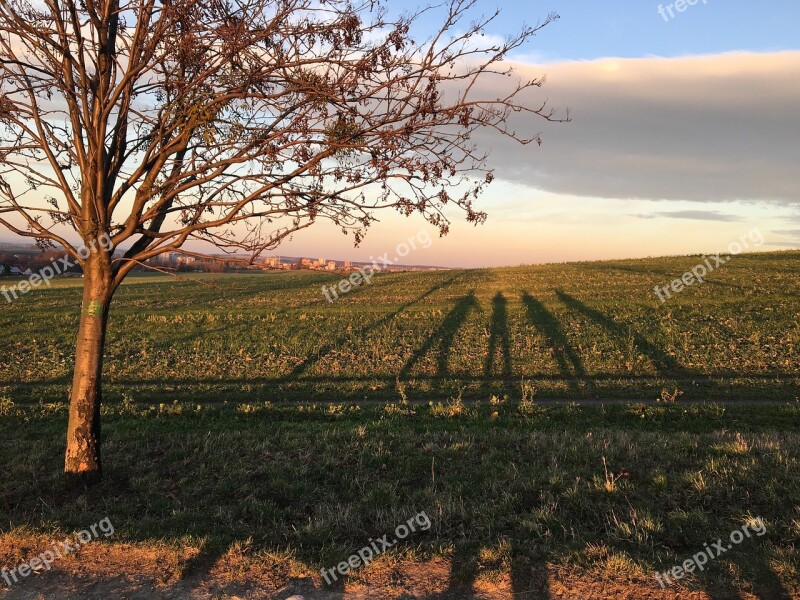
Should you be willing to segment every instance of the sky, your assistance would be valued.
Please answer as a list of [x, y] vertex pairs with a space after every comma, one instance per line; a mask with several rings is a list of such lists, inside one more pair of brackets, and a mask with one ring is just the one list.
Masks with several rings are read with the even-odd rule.
[[[501, 4], [501, 16], [487, 30], [485, 35], [502, 37], [555, 11], [561, 18], [541, 31], [532, 42], [511, 56], [521, 74], [547, 75], [548, 83], [531, 101], [547, 99], [554, 108], [569, 108], [573, 120], [567, 124], [534, 124], [543, 137], [543, 145], [519, 147], [489, 133], [479, 140], [493, 151], [489, 163], [498, 178], [478, 203], [490, 218], [478, 228], [460, 220], [455, 213], [449, 235], [413, 252], [403, 262], [458, 267], [481, 267], [584, 260], [691, 254], [716, 251], [756, 229], [765, 242], [751, 251], [800, 248], [800, 66], [800, 2], [781, 0], [762, 5], [741, 0], [699, 0], [679, 13], [673, 2], [572, 0], [512, 1]], [[321, 225], [297, 235], [279, 251], [285, 254], [364, 260], [383, 254], [424, 229], [435, 235], [419, 218], [377, 214], [380, 219], [358, 249], [332, 227]], [[414, 9], [418, 2], [390, 2], [392, 10]], [[496, 2], [479, 0], [479, 10], [488, 14], [498, 7]]]
[[[334, 226], [323, 222], [295, 234], [275, 254], [361, 261], [385, 255], [394, 260], [397, 248], [412, 238], [433, 240], [403, 256], [401, 263], [455, 267], [483, 267], [585, 260], [713, 253], [757, 229], [764, 242], [752, 251], [800, 248], [800, 34], [800, 1], [774, 0], [762, 5], [742, 0], [697, 0], [692, 4], [671, 1], [515, 0], [501, 2], [499, 17], [484, 31], [488, 41], [517, 32], [523, 23], [534, 25], [553, 11], [561, 16], [510, 57], [520, 78], [547, 76], [547, 84], [529, 96], [533, 106], [545, 100], [558, 111], [570, 110], [571, 123], [552, 124], [530, 116], [514, 115], [513, 128], [542, 135], [543, 145], [520, 146], [490, 131], [476, 137], [480, 146], [491, 151], [488, 166], [495, 170], [495, 181], [476, 204], [489, 215], [486, 223], [475, 227], [453, 212], [450, 234], [443, 238], [419, 216], [406, 218], [390, 211], [374, 213], [379, 220], [358, 248]], [[488, 98], [497, 97], [503, 85], [513, 85], [513, 80], [490, 81], [476, 91]], [[405, 0], [387, 0], [391, 11], [415, 10], [423, 3]], [[492, 14], [498, 7], [497, 0], [477, 0], [476, 13]], [[423, 39], [436, 19], [428, 16], [414, 33]]]

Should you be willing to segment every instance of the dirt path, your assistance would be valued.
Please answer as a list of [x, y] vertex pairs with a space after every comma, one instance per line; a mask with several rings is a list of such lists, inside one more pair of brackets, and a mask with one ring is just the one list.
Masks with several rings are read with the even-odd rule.
[[[739, 592], [734, 596], [685, 590], [664, 590], [647, 577], [636, 580], [599, 579], [548, 566], [537, 573], [496, 575], [489, 579], [477, 579], [470, 585], [455, 584], [451, 579], [451, 563], [443, 557], [417, 563], [383, 555], [358, 573], [358, 579], [330, 588], [325, 587], [319, 575], [308, 573], [304, 566], [271, 554], [254, 556], [234, 550], [212, 561], [205, 561], [197, 548], [176, 549], [165, 545], [137, 545], [94, 543], [56, 562], [51, 570], [31, 575], [8, 587], [0, 579], [0, 600], [74, 599], [79, 600], [177, 600], [254, 599], [277, 600], [549, 600], [640, 600], [721, 600], [728, 597], [740, 600], [755, 600], [755, 596]], [[35, 556], [35, 550], [53, 543], [45, 538], [8, 534], [0, 536], [0, 566], [18, 565], [26, 557]]]

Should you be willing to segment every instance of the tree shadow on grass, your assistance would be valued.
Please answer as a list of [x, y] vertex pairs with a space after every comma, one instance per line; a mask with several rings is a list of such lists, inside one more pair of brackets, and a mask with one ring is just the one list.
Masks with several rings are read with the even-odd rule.
[[512, 593], [512, 598], [522, 600], [533, 600], [541, 598], [545, 599], [550, 597], [550, 583], [546, 560], [532, 561], [526, 559], [512, 561], [511, 573]]
[[557, 318], [539, 301], [526, 292], [522, 296], [522, 302], [526, 309], [529, 320], [542, 334], [553, 351], [560, 373], [567, 382], [573, 393], [580, 392], [580, 387], [575, 378], [580, 378], [591, 386], [591, 381], [587, 376], [581, 357], [572, 347], [563, 328]]
[[792, 595], [775, 572], [767, 556], [761, 552], [753, 552], [747, 556], [746, 561], [741, 561], [741, 566], [746, 578], [750, 581], [755, 595], [759, 598], [765, 600], [791, 600], [797, 597]]
[[446, 377], [449, 373], [448, 362], [450, 351], [458, 331], [466, 320], [470, 312], [479, 306], [473, 290], [469, 294], [459, 299], [451, 310], [446, 316], [438, 328], [408, 360], [399, 373], [399, 379], [406, 379], [415, 365], [429, 352], [433, 350], [436, 354], [436, 377]]
[[665, 351], [648, 340], [644, 336], [629, 325], [618, 322], [606, 315], [588, 306], [579, 300], [559, 290], [555, 290], [557, 297], [568, 307], [582, 314], [608, 330], [617, 341], [632, 338], [634, 343], [641, 353], [647, 356], [661, 375], [684, 376], [690, 376], [694, 374], [680, 365], [677, 360]]
[[702, 584], [703, 590], [711, 600], [741, 600], [742, 598], [735, 585], [729, 576], [721, 576], [718, 572], [716, 576], [706, 576], [701, 580]]
[[502, 363], [502, 376], [506, 378], [510, 377], [512, 370], [512, 361], [511, 357], [508, 318], [507, 301], [502, 293], [498, 292], [492, 302], [493, 307], [489, 346], [484, 371], [485, 378], [491, 378], [494, 372], [494, 367], [496, 356], [499, 349]]
[[450, 570], [447, 587], [444, 591], [434, 594], [429, 594], [426, 600], [452, 600], [472, 588], [477, 577], [478, 559], [478, 549], [475, 544], [462, 544], [456, 548], [450, 560]]
[[[464, 275], [459, 273], [452, 276], [433, 286], [424, 293], [408, 302], [403, 304], [393, 311], [385, 315], [371, 324], [365, 332], [373, 331], [382, 325], [388, 323], [404, 311], [410, 307], [421, 302], [436, 292], [452, 285]], [[325, 345], [314, 354], [307, 357], [292, 370], [282, 381], [287, 381], [297, 379], [310, 369], [324, 357], [349, 340], [349, 336], [341, 336], [334, 341]]]
[[[309, 567], [331, 566], [417, 510], [445, 507], [440, 517], [430, 512], [434, 526], [429, 546], [423, 534], [408, 539], [408, 547], [457, 548], [449, 581], [444, 584], [454, 597], [480, 580], [486, 559], [480, 549], [507, 545], [503, 552], [495, 552], [504, 574], [510, 569], [514, 598], [547, 598], [548, 584], [543, 556], [562, 557], [575, 550], [573, 538], [562, 525], [574, 526], [587, 542], [609, 544], [641, 561], [651, 555], [649, 541], [632, 545], [629, 539], [608, 542], [606, 527], [598, 525], [597, 515], [647, 509], [657, 519], [664, 519], [678, 502], [696, 501], [719, 507], [718, 518], [734, 518], [753, 504], [744, 494], [729, 494], [731, 482], [738, 493], [766, 485], [758, 462], [742, 456], [727, 468], [740, 474], [730, 482], [712, 483], [703, 495], [685, 498], [682, 484], [664, 498], [648, 483], [656, 467], [674, 481], [703, 470], [722, 453], [708, 436], [679, 456], [673, 452], [690, 447], [664, 436], [664, 443], [685, 465], [661, 464], [670, 455], [650, 444], [650, 434], [631, 445], [627, 425], [618, 440], [619, 455], [612, 464], [614, 468], [636, 458], [644, 461], [636, 486], [644, 495], [640, 498], [588, 489], [585, 497], [574, 499], [565, 482], [578, 474], [584, 481], [599, 469], [585, 466], [582, 452], [547, 470], [562, 434], [544, 435], [535, 424], [512, 419], [498, 426], [471, 417], [452, 420], [377, 419], [356, 413], [341, 415], [306, 410], [290, 413], [181, 413], [135, 417], [125, 414], [111, 418], [108, 479], [77, 497], [59, 484], [62, 448], [56, 432], [62, 428], [61, 415], [39, 416], [28, 421], [14, 418], [0, 440], [0, 462], [4, 471], [4, 485], [0, 487], [0, 508], [11, 527], [53, 527], [74, 532], [106, 516], [114, 523], [120, 543], [210, 539], [219, 546], [204, 548], [180, 570], [187, 581], [207, 582], [212, 566], [234, 575], [241, 563], [222, 554], [251, 538], [255, 558], [289, 549]], [[769, 564], [771, 554], [743, 545], [737, 560], [743, 577], [731, 584], [732, 594], [717, 585], [712, 599], [733, 598], [744, 580], [762, 598], [791, 598], [779, 577], [790, 587], [792, 575]], [[554, 532], [544, 549], [532, 543], [525, 523], [537, 518], [540, 504], [524, 495], [533, 487], [550, 492], [546, 504], [560, 507], [546, 518]], [[766, 519], [785, 522], [792, 517], [792, 503], [769, 497], [759, 509]], [[705, 537], [687, 527], [689, 545], [677, 546], [678, 555], [686, 557], [699, 550]], [[775, 532], [788, 561], [794, 551], [783, 532]], [[793, 489], [797, 478], [782, 470], [771, 473]], [[777, 446], [777, 453], [796, 453], [788, 441]], [[431, 474], [434, 456], [439, 467], [434, 486]], [[587, 439], [578, 425], [575, 442]], [[564, 482], [551, 482], [551, 476], [564, 473]], [[508, 463], [513, 462], [513, 479], [508, 479]], [[760, 461], [770, 460], [766, 450]]]
[[[502, 293], [498, 292], [492, 301], [492, 314], [490, 328], [490, 337], [483, 372], [482, 394], [486, 395], [490, 390], [492, 381], [499, 379], [504, 382], [510, 380], [512, 375], [512, 361], [510, 345], [510, 336], [508, 318], [508, 302]], [[499, 362], [499, 374], [495, 365]]]
[[[473, 598], [473, 591], [480, 574], [481, 564], [481, 550], [482, 546], [473, 542], [468, 542], [462, 545], [458, 546], [451, 559], [451, 567], [447, 589], [439, 593], [424, 596], [425, 600], [460, 600], [464, 598]], [[532, 560], [525, 556], [516, 556], [512, 546], [511, 550], [510, 579], [510, 591], [513, 598], [517, 598], [530, 600], [550, 597], [549, 575], [546, 560]]]

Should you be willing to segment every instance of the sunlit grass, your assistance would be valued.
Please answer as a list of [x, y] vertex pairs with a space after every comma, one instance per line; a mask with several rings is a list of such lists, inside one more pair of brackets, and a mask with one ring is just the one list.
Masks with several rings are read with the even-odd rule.
[[[440, 405], [414, 407], [412, 415], [376, 406], [283, 406], [259, 403], [204, 406], [187, 402], [151, 405], [134, 403], [105, 407], [104, 416], [107, 478], [99, 488], [76, 494], [65, 489], [60, 472], [64, 405], [13, 406], [4, 417], [0, 453], [3, 479], [0, 506], [11, 528], [27, 527], [39, 531], [70, 531], [108, 515], [117, 529], [114, 542], [202, 542], [212, 556], [222, 556], [245, 541], [253, 554], [287, 551], [311, 572], [340, 560], [424, 509], [433, 521], [432, 530], [411, 537], [396, 550], [420, 559], [457, 553], [463, 567], [491, 580], [508, 567], [540, 563], [575, 566], [599, 576], [645, 577], [655, 569], [667, 569], [758, 516], [765, 520], [768, 534], [748, 541], [713, 563], [701, 577], [688, 578], [683, 585], [707, 587], [729, 580], [730, 568], [745, 569], [741, 585], [796, 587], [798, 500], [800, 496], [800, 409], [796, 405], [720, 407], [708, 406], [539, 407], [535, 413], [521, 414], [517, 403], [464, 405], [458, 410], [443, 410]], [[765, 559], [754, 567], [754, 553]]]
[[[411, 400], [520, 398], [523, 379], [531, 382], [538, 398], [615, 398], [657, 400], [667, 391], [683, 401], [732, 398], [795, 400], [800, 382], [800, 263], [797, 252], [738, 256], [701, 286], [694, 286], [662, 305], [652, 292], [655, 285], [672, 279], [696, 261], [695, 257], [468, 271], [386, 274], [331, 304], [324, 299], [320, 286], [338, 275], [298, 272], [256, 275], [191, 275], [192, 280], [176, 280], [163, 276], [134, 278], [120, 290], [113, 304], [105, 367], [108, 399], [175, 399], [188, 392], [199, 400], [399, 400], [399, 385]], [[49, 290], [36, 290], [12, 304], [0, 304], [1, 350], [0, 382], [16, 400], [62, 398], [68, 385], [80, 298], [79, 280], [70, 280]]]
[[[122, 287], [113, 305], [105, 368], [104, 444], [106, 479], [99, 488], [79, 493], [65, 489], [60, 470], [68, 388], [81, 282], [65, 281], [0, 307], [0, 514], [7, 529], [21, 536], [68, 532], [109, 515], [118, 530], [114, 541], [193, 548], [235, 575], [253, 568], [244, 557], [256, 557], [279, 579], [335, 564], [423, 509], [432, 518], [432, 530], [410, 538], [382, 560], [391, 566], [430, 558], [451, 560], [456, 579], [496, 581], [506, 573], [539, 572], [544, 564], [651, 583], [651, 572], [671, 568], [710, 542], [761, 516], [769, 533], [740, 546], [680, 583], [693, 589], [755, 591], [763, 598], [798, 593], [800, 476], [799, 253], [738, 256], [709, 280], [662, 306], [651, 291], [697, 263], [693, 257], [471, 271], [387, 274], [330, 305], [319, 289], [337, 275], [294, 273], [198, 277], [196, 282], [142, 276]], [[658, 404], [552, 407], [540, 401], [552, 398], [661, 400]], [[747, 404], [695, 404], [709, 400], [750, 400]]]

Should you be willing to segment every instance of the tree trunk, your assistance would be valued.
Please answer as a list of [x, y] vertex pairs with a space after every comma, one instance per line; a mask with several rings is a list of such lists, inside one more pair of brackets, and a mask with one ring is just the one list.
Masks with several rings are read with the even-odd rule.
[[100, 433], [101, 381], [105, 338], [111, 292], [111, 281], [107, 266], [93, 256], [84, 266], [84, 288], [80, 324], [77, 340], [74, 373], [70, 399], [65, 461], [65, 474], [71, 482], [81, 484], [93, 484], [100, 480], [102, 474], [100, 451], [101, 437]]

